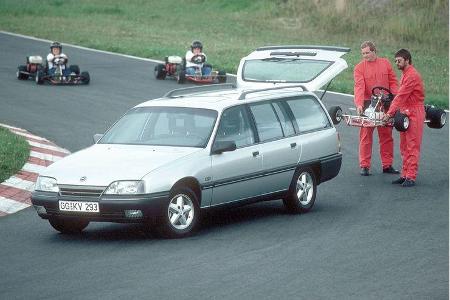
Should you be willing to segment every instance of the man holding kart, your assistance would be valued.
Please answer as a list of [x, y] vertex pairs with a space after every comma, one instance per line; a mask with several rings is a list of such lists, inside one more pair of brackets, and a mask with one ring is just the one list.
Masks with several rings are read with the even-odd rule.
[[[354, 101], [358, 115], [363, 115], [365, 107], [364, 102], [371, 98], [373, 87], [383, 87], [391, 90], [391, 100], [397, 91], [397, 81], [395, 73], [388, 59], [377, 56], [375, 44], [370, 41], [366, 41], [361, 44], [361, 53], [364, 59], [354, 67]], [[395, 174], [399, 174], [399, 171], [393, 168], [393, 148], [392, 127], [383, 127], [377, 127], [380, 145], [380, 151], [383, 173]], [[360, 127], [359, 162], [362, 176], [370, 176], [373, 135], [374, 127]]]
[[408, 130], [400, 133], [400, 148], [403, 164], [400, 178], [392, 182], [394, 184], [400, 184], [404, 187], [413, 187], [415, 184], [420, 156], [420, 148], [421, 144], [425, 117], [424, 98], [425, 98], [423, 82], [421, 76], [413, 66], [410, 52], [405, 49], [400, 49], [395, 55], [395, 62], [398, 69], [402, 71], [402, 75], [400, 83], [400, 87], [388, 111], [384, 116], [384, 120], [387, 121], [399, 110], [404, 113], [409, 117], [409, 126]]

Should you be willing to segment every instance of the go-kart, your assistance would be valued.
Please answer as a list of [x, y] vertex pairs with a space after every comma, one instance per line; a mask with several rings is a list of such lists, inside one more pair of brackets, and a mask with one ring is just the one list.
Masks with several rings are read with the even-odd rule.
[[[192, 75], [186, 73], [186, 59], [179, 56], [166, 56], [165, 59], [165, 63], [156, 65], [154, 69], [154, 74], [156, 79], [163, 80], [168, 76], [177, 80], [178, 83], [186, 83], [184, 82], [189, 81], [200, 84], [226, 83], [226, 75], [225, 71], [212, 70], [210, 75], [206, 76], [202, 75], [202, 72], [200, 68], [196, 68], [195, 73]], [[193, 61], [197, 63], [201, 63], [205, 61], [205, 57], [202, 55], [197, 55], [193, 57]], [[207, 64], [204, 66], [208, 66], [212, 69], [212, 65]]]
[[[347, 125], [359, 127], [377, 127], [382, 126], [395, 127], [397, 131], [404, 132], [409, 128], [409, 118], [407, 114], [398, 110], [393, 117], [386, 121], [383, 120], [385, 114], [388, 110], [393, 99], [392, 95], [389, 89], [382, 87], [374, 87], [372, 90], [372, 95], [370, 100], [365, 100], [364, 111], [362, 115], [344, 114], [339, 106], [334, 106], [330, 107], [329, 112], [331, 118], [334, 124], [339, 124], [344, 118]], [[425, 105], [425, 113], [426, 111], [425, 122], [428, 127], [438, 129], [443, 127], [446, 122], [446, 114], [444, 110], [435, 107], [431, 105]]]
[[17, 78], [20, 80], [34, 79], [37, 84], [43, 84], [47, 82], [54, 85], [70, 85], [89, 84], [90, 80], [90, 76], [88, 72], [80, 72], [78, 65], [70, 65], [68, 71], [64, 70], [63, 66], [67, 64], [67, 59], [62, 57], [56, 57], [53, 62], [55, 66], [55, 72], [50, 75], [47, 62], [44, 63], [42, 56], [28, 56], [26, 59], [26, 65], [19, 65], [16, 74]]

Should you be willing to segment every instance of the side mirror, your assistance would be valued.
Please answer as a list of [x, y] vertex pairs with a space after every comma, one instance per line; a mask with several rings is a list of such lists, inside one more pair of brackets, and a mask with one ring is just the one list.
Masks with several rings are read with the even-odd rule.
[[103, 136], [103, 134], [94, 134], [93, 139], [94, 143], [97, 143]]
[[227, 152], [236, 150], [236, 145], [234, 141], [216, 141], [213, 146], [211, 152], [213, 154], [220, 154], [224, 152]]

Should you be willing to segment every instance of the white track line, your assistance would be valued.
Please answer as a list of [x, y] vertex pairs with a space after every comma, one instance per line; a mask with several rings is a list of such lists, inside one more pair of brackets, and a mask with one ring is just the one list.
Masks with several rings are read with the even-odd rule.
[[30, 155], [29, 156], [44, 160], [50, 161], [54, 162], [61, 159], [63, 157], [57, 156], [55, 156], [51, 154], [48, 154], [34, 151], [30, 151]]
[[10, 178], [3, 182], [2, 181], [2, 185], [4, 185], [20, 189], [25, 190], [32, 192], [34, 189], [34, 187], [35, 183], [31, 181], [25, 180], [22, 179], [14, 176], [11, 176]]
[[27, 140], [27, 141], [30, 145], [35, 147], [42, 148], [50, 150], [64, 153], [68, 154], [71, 153], [67, 150], [59, 147], [46, 144], [42, 144], [37, 142]]
[[25, 164], [22, 169], [23, 170], [28, 172], [39, 173], [43, 172], [46, 168], [45, 166], [38, 165], [30, 163], [25, 163]]
[[2, 197], [0, 195], [0, 211], [4, 212], [5, 213], [11, 214], [23, 209], [24, 209], [30, 206], [30, 205], [20, 202]]
[[11, 130], [13, 133], [24, 137], [27, 138], [32, 138], [37, 140], [49, 142], [47, 139], [31, 134], [22, 132], [22, 131], [15, 130]]

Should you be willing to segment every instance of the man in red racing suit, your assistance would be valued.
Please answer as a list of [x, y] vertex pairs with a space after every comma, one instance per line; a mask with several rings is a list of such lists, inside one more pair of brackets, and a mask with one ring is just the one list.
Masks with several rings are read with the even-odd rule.
[[[364, 101], [371, 99], [372, 89], [377, 86], [388, 88], [391, 92], [391, 98], [397, 91], [397, 79], [394, 71], [388, 59], [377, 56], [375, 44], [369, 40], [361, 44], [361, 53], [364, 59], [354, 67], [354, 100], [358, 115], [363, 114], [364, 106]], [[398, 174], [400, 171], [393, 169], [393, 148], [392, 127], [377, 127], [380, 145], [380, 151], [383, 173]], [[362, 176], [366, 176], [370, 175], [369, 170], [371, 166], [371, 159], [374, 127], [361, 127], [360, 132], [359, 155], [359, 162]]]
[[400, 87], [384, 119], [387, 120], [394, 115], [398, 109], [409, 117], [409, 128], [404, 132], [400, 132], [400, 150], [403, 163], [400, 178], [392, 182], [394, 184], [400, 184], [404, 187], [411, 187], [415, 185], [420, 155], [420, 149], [422, 138], [425, 117], [424, 100], [425, 95], [423, 82], [421, 76], [413, 66], [410, 52], [405, 49], [400, 49], [395, 55], [395, 62], [397, 66], [402, 72]]

